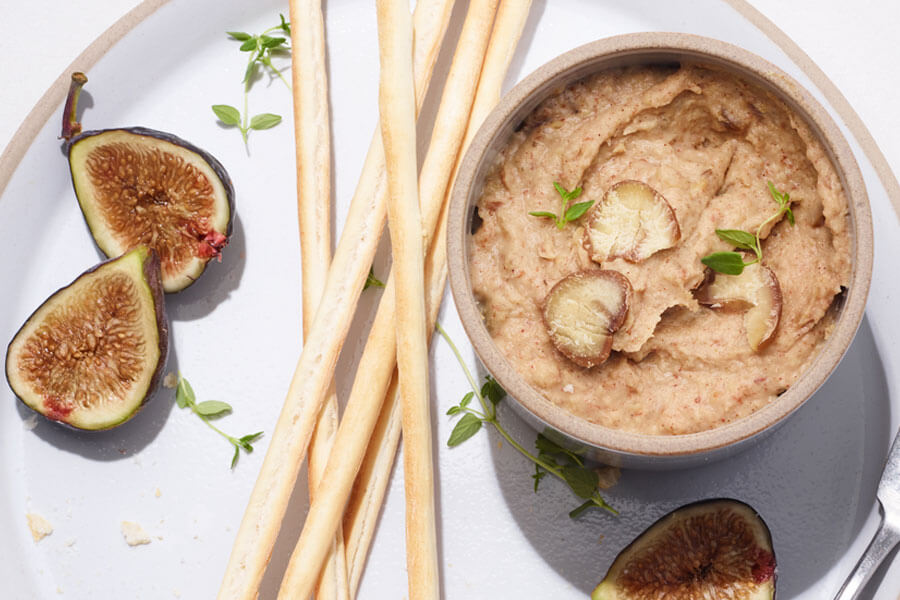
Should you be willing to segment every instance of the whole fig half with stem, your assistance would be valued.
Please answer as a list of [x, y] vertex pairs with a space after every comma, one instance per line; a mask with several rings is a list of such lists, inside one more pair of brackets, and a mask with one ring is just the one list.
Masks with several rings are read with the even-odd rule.
[[69, 165], [74, 188], [83, 214], [96, 243], [108, 257], [115, 257], [140, 244], [153, 248], [160, 256], [163, 285], [166, 292], [180, 291], [190, 285], [202, 274], [210, 259], [219, 258], [232, 232], [234, 194], [232, 182], [222, 164], [207, 152], [172, 134], [142, 127], [134, 127], [81, 132], [81, 125], [76, 118], [77, 102], [82, 87], [87, 79], [82, 73], [74, 73], [63, 115], [62, 137], [67, 140]]
[[775, 595], [776, 565], [770, 531], [756, 511], [743, 502], [729, 499], [716, 499], [698, 502], [681, 507], [661, 518], [637, 538], [618, 555], [604, 578], [591, 595], [591, 600], [773, 600]]
[[167, 359], [169, 330], [164, 307], [159, 255], [147, 246], [140, 246], [120, 257], [100, 263], [48, 298], [27, 320], [9, 344], [6, 359], [6, 374], [10, 387], [25, 405], [50, 419], [84, 430], [107, 430], [130, 419], [149, 400], [160, 380]]

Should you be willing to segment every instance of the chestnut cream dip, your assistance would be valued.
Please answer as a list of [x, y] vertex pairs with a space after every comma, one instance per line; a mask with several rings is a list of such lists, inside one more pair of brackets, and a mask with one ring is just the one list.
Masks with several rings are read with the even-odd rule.
[[[476, 210], [481, 221], [469, 242], [470, 273], [474, 293], [493, 341], [523, 378], [550, 401], [584, 419], [611, 428], [652, 435], [684, 434], [712, 429], [758, 411], [794, 383], [814, 357], [835, 324], [837, 300], [850, 277], [849, 210], [836, 169], [805, 122], [775, 96], [729, 73], [700, 65], [677, 66], [643, 66], [609, 70], [569, 85], [540, 104], [514, 133], [486, 179]], [[606, 351], [585, 361], [568, 345], [570, 332], [558, 328], [544, 313], [552, 290], [584, 289], [586, 294], [618, 281], [624, 275], [616, 301], [627, 302], [627, 313], [609, 309], [619, 321], [607, 331], [578, 317], [577, 323], [599, 335]], [[700, 261], [711, 253], [733, 251], [736, 246], [715, 233], [718, 228], [759, 234], [762, 260], [739, 276], [715, 274]], [[631, 211], [641, 216], [643, 229], [629, 232], [624, 250], [590, 235], [606, 227], [607, 237], [624, 231], [613, 215], [619, 206], [609, 201], [616, 191], [636, 187], [647, 187], [648, 206]], [[554, 184], [564, 191], [582, 191], [566, 205], [594, 201], [588, 212], [563, 224], [532, 212], [561, 214], [561, 194]], [[785, 211], [766, 223], [780, 209], [768, 185], [788, 196], [794, 226]], [[719, 301], [715, 294], [743, 287], [753, 292], [736, 302]], [[565, 305], [553, 296], [549, 305]], [[751, 322], [752, 310], [763, 317]]]

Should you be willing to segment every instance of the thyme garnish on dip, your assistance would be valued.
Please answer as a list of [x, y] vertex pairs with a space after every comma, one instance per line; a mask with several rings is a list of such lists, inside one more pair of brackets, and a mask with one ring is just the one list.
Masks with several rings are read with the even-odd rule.
[[[579, 454], [566, 449], [542, 434], [538, 435], [535, 443], [538, 453], [536, 457], [510, 436], [498, 419], [497, 407], [506, 395], [505, 391], [490, 375], [486, 376], [484, 384], [479, 388], [473, 376], [461, 356], [457, 347], [440, 324], [435, 324], [436, 329], [449, 345], [473, 389], [464, 395], [459, 404], [449, 408], [446, 413], [450, 416], [463, 415], [452, 431], [447, 443], [451, 447], [455, 447], [472, 437], [486, 424], [493, 426], [510, 445], [535, 465], [534, 489], [537, 493], [540, 481], [549, 473], [567, 484], [573, 493], [584, 501], [568, 515], [574, 519], [590, 508], [601, 508], [615, 514], [619, 514], [600, 494], [600, 477], [597, 471], [587, 466]], [[481, 411], [471, 407], [472, 398], [477, 398], [481, 406]]]
[[554, 181], [553, 185], [561, 198], [561, 207], [558, 215], [548, 211], [532, 211], [527, 214], [541, 218], [548, 218], [553, 220], [559, 230], [563, 229], [567, 223], [579, 219], [593, 205], [594, 201], [587, 201], [578, 203], [568, 206], [570, 202], [576, 199], [582, 194], [582, 187], [577, 187], [569, 192], [560, 184]]
[[795, 224], [794, 216], [790, 206], [791, 201], [788, 193], [781, 194], [774, 186], [770, 180], [768, 186], [769, 191], [778, 206], [778, 210], [758, 226], [754, 235], [743, 230], [727, 229], [715, 229], [717, 236], [724, 241], [730, 243], [739, 249], [753, 251], [757, 257], [749, 262], [744, 262], [742, 253], [735, 251], [712, 253], [700, 259], [702, 263], [717, 272], [729, 275], [740, 275], [745, 267], [762, 262], [762, 253], [760, 235], [765, 226], [785, 215], [791, 226]]

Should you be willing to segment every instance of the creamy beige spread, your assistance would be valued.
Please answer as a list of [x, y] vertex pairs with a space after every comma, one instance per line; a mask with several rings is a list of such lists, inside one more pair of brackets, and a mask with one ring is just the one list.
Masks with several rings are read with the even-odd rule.
[[[512, 136], [486, 180], [477, 208], [482, 223], [469, 241], [472, 286], [492, 338], [516, 370], [550, 401], [589, 421], [617, 429], [648, 434], [680, 434], [707, 430], [741, 418], [765, 406], [791, 385], [806, 368], [833, 327], [835, 298], [850, 279], [848, 208], [836, 170], [806, 123], [776, 97], [728, 73], [696, 65], [676, 67], [635, 67], [607, 71], [572, 84], [539, 105]], [[600, 200], [611, 185], [623, 180], [642, 180], [663, 195], [674, 210], [681, 230], [681, 241], [636, 265], [618, 257], [597, 265], [583, 246], [588, 215], [559, 230], [552, 220], [528, 215], [529, 211], [559, 212], [560, 198], [552, 183], [584, 189], [577, 201]], [[694, 294], [706, 275], [700, 259], [709, 253], [734, 249], [715, 235], [715, 228], [754, 231], [779, 208], [765, 187], [768, 180], [793, 200], [794, 228], [784, 218], [762, 232], [764, 263], [778, 276], [783, 298], [781, 319], [773, 338], [758, 352], [751, 351], [744, 331], [743, 312], [699, 305]], [[613, 353], [605, 364], [586, 370], [569, 361], [552, 345], [542, 320], [541, 306], [552, 285], [572, 272], [593, 268], [615, 269], [627, 276], [634, 288], [627, 319], [613, 339]]]

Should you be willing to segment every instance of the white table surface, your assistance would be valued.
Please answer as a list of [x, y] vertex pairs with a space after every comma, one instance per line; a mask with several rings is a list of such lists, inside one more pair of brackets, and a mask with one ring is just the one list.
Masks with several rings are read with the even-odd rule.
[[[895, 26], [900, 20], [900, 3], [887, 0], [863, 0], [853, 3], [834, 0], [795, 0], [788, 2], [773, 0], [753, 0], [752, 4], [781, 28], [815, 61], [845, 95], [871, 132], [895, 173], [900, 171], [900, 112], [897, 108], [900, 81]], [[88, 2], [50, 0], [19, 3], [12, 0], [0, 0], [3, 33], [0, 37], [0, 69], [5, 85], [0, 97], [0, 150], [6, 146], [37, 100], [82, 50], [126, 12], [138, 4], [136, 0], [99, 0]], [[885, 369], [893, 370], [894, 365], [885, 364]]]

